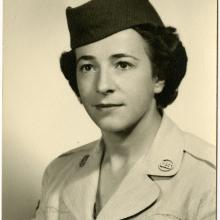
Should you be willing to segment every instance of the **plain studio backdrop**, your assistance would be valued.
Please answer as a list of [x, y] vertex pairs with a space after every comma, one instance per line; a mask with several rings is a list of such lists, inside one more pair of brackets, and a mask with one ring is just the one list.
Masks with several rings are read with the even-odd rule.
[[[79, 4], [83, 1], [37, 0], [6, 0], [4, 4], [4, 41], [3, 108], [3, 220], [19, 220], [30, 219], [34, 212], [35, 207], [40, 196], [41, 180], [44, 170], [50, 161], [65, 151], [91, 141], [100, 137], [100, 132], [89, 118], [73, 93], [59, 68], [59, 59], [61, 52], [69, 49], [69, 35], [66, 22], [65, 13], [66, 6]], [[166, 109], [166, 113], [184, 130], [191, 132], [213, 144], [216, 142], [216, 71], [217, 1], [213, 0], [153, 0], [151, 1], [158, 11], [166, 25], [177, 27], [179, 34], [186, 48], [189, 59], [187, 73], [180, 87], [178, 99], [171, 106]]]

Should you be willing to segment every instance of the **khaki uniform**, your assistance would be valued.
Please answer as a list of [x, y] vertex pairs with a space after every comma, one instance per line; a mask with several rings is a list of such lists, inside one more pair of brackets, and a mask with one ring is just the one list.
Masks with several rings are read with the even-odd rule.
[[[216, 197], [215, 148], [202, 140], [192, 135], [181, 131], [165, 114], [152, 146], [148, 154], [139, 160], [129, 172], [122, 182], [117, 190], [103, 208], [95, 219], [100, 220], [117, 220], [122, 219], [145, 220], [216, 220], [215, 213], [216, 205], [215, 201]], [[40, 206], [37, 212], [35, 220], [90, 220], [94, 219], [94, 205], [96, 201], [96, 197], [102, 152], [101, 141], [96, 141], [69, 152], [54, 160], [48, 167], [45, 172], [43, 180], [42, 196]]]

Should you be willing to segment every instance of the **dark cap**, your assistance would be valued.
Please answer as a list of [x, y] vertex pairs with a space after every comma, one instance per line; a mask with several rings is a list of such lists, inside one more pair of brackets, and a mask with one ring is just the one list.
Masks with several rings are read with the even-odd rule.
[[66, 10], [67, 21], [70, 34], [71, 44], [71, 48], [74, 49], [81, 46], [95, 42], [111, 35], [118, 32], [132, 27], [137, 25], [144, 24], [152, 24], [156, 26], [164, 26], [162, 21], [158, 14], [148, 0], [92, 0], [78, 7], [74, 8], [68, 7]]

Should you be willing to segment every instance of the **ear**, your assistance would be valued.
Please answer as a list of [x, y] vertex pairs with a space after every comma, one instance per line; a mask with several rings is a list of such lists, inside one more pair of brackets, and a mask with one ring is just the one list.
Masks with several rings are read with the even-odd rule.
[[161, 93], [162, 92], [165, 85], [165, 80], [158, 80], [157, 78], [155, 84], [154, 89], [154, 93], [157, 94]]

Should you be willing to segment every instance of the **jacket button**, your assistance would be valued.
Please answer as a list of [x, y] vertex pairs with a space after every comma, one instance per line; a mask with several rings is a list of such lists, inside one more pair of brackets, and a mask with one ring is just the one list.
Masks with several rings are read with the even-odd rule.
[[161, 161], [158, 167], [159, 167], [160, 170], [164, 172], [167, 172], [173, 169], [174, 167], [174, 165], [172, 161], [168, 159], [165, 159]]
[[85, 155], [81, 160], [79, 164], [80, 167], [83, 167], [86, 163], [90, 155]]

